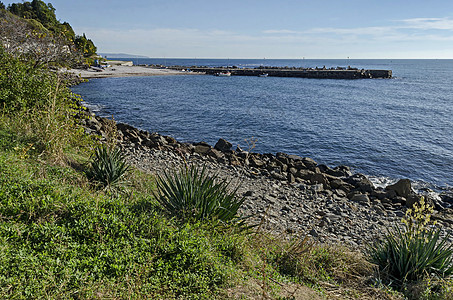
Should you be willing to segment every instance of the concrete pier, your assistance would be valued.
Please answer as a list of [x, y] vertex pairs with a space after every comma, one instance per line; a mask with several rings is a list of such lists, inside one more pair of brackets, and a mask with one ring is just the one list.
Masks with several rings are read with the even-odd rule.
[[383, 78], [385, 79], [392, 78], [392, 70], [370, 70], [350, 68], [346, 69], [336, 68], [327, 69], [311, 68], [261, 68], [229, 68], [221, 67], [223, 68], [200, 67], [183, 67], [195, 72], [203, 72], [207, 74], [214, 75], [217, 73], [226, 72], [231, 72], [231, 76], [258, 76], [264, 74], [268, 74], [269, 77], [296, 77], [305, 78], [328, 79], [368, 79]]

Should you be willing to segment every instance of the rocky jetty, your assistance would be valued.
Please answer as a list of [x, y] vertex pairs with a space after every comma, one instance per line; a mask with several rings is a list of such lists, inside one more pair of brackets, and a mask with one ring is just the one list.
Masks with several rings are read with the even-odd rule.
[[[249, 222], [260, 224], [260, 228], [281, 234], [309, 235], [320, 242], [329, 243], [343, 243], [358, 248], [381, 238], [388, 228], [400, 225], [406, 210], [419, 200], [422, 195], [414, 192], [408, 179], [402, 179], [395, 183], [384, 188], [375, 187], [365, 175], [358, 173], [353, 174], [348, 166], [330, 167], [316, 162], [310, 158], [282, 153], [272, 154], [262, 154], [249, 152], [239, 148], [233, 149], [232, 144], [222, 138], [213, 146], [204, 142], [192, 143], [182, 143], [170, 137], [137, 129], [129, 125], [91, 115], [88, 119], [81, 119], [88, 133], [98, 134], [103, 140], [115, 129], [118, 142], [126, 153], [130, 163], [138, 168], [149, 172], [158, 173], [175, 168], [185, 163], [192, 163], [206, 166], [210, 172], [239, 186], [239, 193], [246, 198], [241, 214], [250, 217]], [[427, 190], [423, 196], [437, 209], [433, 216], [443, 227], [445, 233], [450, 232], [453, 221], [453, 212], [449, 207], [453, 202], [453, 193], [436, 194]]]

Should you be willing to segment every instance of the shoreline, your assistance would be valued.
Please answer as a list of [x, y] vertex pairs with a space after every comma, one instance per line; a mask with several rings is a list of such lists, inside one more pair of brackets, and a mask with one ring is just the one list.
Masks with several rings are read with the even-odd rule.
[[[387, 228], [398, 226], [407, 209], [421, 197], [411, 189], [411, 182], [405, 178], [384, 188], [375, 186], [365, 175], [358, 173], [353, 174], [348, 166], [331, 167], [320, 164], [309, 158], [279, 153], [275, 155], [248, 152], [241, 149], [232, 150], [232, 144], [221, 138], [214, 147], [204, 142], [192, 143], [182, 143], [171, 137], [140, 130], [132, 126], [90, 114], [88, 120], [81, 120], [88, 133], [100, 135], [102, 140], [107, 138], [106, 132], [113, 126], [117, 129], [117, 142], [126, 154], [128, 162], [139, 169], [152, 174], [160, 174], [182, 166], [186, 163], [207, 166], [208, 172], [239, 186], [238, 194], [246, 199], [240, 213], [244, 216], [251, 216], [250, 221], [255, 224], [262, 224], [265, 230], [290, 237], [296, 234], [309, 236], [318, 242], [330, 244], [340, 242], [356, 249], [363, 249], [365, 245], [383, 237]], [[427, 193], [424, 197], [437, 208], [432, 217], [441, 224], [445, 233], [452, 233], [453, 217], [453, 209], [443, 207], [453, 203], [453, 194], [446, 193], [441, 197]]]
[[114, 65], [110, 67], [105, 69], [95, 68], [90, 68], [86, 70], [82, 69], [71, 69], [66, 72], [70, 72], [69, 73], [84, 79], [101, 78], [108, 78], [131, 77], [153, 76], [186, 75], [200, 75], [204, 73], [188, 72], [178, 70], [168, 69], [160, 69], [142, 66], [132, 66], [118, 65]]

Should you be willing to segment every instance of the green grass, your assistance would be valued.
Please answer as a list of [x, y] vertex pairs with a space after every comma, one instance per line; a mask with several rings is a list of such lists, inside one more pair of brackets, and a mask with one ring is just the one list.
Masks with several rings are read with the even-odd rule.
[[117, 196], [113, 198], [105, 194], [100, 194], [85, 188], [62, 182], [61, 175], [66, 174], [75, 179], [80, 175], [68, 167], [45, 167], [45, 179], [38, 179], [35, 172], [42, 167], [20, 159], [13, 153], [8, 154], [2, 153], [0, 163], [3, 167], [0, 182], [0, 237], [2, 241], [0, 255], [0, 297], [38, 298], [45, 297], [68, 297], [75, 293], [89, 299], [102, 283], [112, 287], [104, 292], [109, 296], [127, 296], [131, 287], [126, 286], [126, 279], [134, 281], [138, 288], [133, 289], [136, 293], [169, 297], [188, 295], [195, 297], [211, 297], [218, 287], [226, 283], [233, 273], [233, 262], [237, 257], [235, 247], [237, 235], [227, 231], [215, 231], [201, 224], [178, 227], [156, 212], [155, 200], [145, 195], [130, 197]]
[[202, 299], [221, 299], [243, 293], [245, 286], [247, 298], [253, 299], [266, 295], [277, 299], [285, 290], [281, 287], [290, 284], [311, 284], [322, 290], [321, 281], [338, 284], [334, 272], [338, 260], [329, 261], [329, 269], [321, 257], [328, 259], [334, 253], [328, 248], [319, 247], [315, 258], [299, 264], [311, 272], [309, 279], [294, 273], [288, 273], [288, 261], [280, 259], [292, 245], [281, 239], [262, 233], [251, 234], [215, 221], [182, 223], [173, 219], [169, 219], [152, 195], [156, 190], [156, 178], [134, 169], [127, 174], [128, 187], [124, 193], [112, 193], [95, 189], [87, 180], [82, 170], [70, 166], [84, 166], [89, 156], [80, 155], [70, 164], [58, 165], [39, 158], [39, 151], [30, 149], [24, 157], [22, 149], [28, 145], [29, 139], [20, 137], [0, 126], [0, 265], [0, 298], [26, 299], [31, 298], [145, 298], [166, 299], [179, 298]]

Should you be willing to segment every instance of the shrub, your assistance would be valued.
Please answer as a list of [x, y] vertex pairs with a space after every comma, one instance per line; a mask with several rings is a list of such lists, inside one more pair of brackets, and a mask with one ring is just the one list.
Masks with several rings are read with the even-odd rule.
[[230, 192], [228, 191], [230, 183], [222, 180], [218, 180], [217, 176], [209, 176], [204, 167], [200, 170], [197, 166], [186, 166], [171, 174], [166, 173], [162, 176], [158, 176], [157, 185], [158, 192], [154, 196], [168, 214], [179, 219], [184, 222], [192, 220], [201, 220], [216, 219], [223, 222], [229, 222], [236, 219], [238, 210], [245, 200], [236, 196], [237, 188]]
[[127, 164], [124, 156], [119, 148], [106, 146], [107, 145], [101, 145], [96, 148], [91, 158], [90, 166], [85, 172], [88, 178], [104, 188], [111, 188], [116, 186], [121, 183], [124, 175], [130, 168]]
[[7, 112], [12, 112], [25, 111], [36, 108], [41, 109], [48, 107], [51, 98], [49, 94], [56, 89], [56, 75], [49, 72], [43, 68], [35, 68], [33, 61], [23, 61], [8, 54], [0, 46], [0, 107]]
[[80, 100], [72, 93], [58, 74], [41, 67], [36, 67], [34, 61], [24, 61], [7, 54], [0, 45], [0, 121], [1, 125], [21, 138], [31, 139], [40, 150], [56, 161], [64, 159], [64, 151], [73, 146], [79, 147], [90, 141], [83, 133], [83, 128], [75, 123], [74, 116], [79, 108], [76, 102]]
[[372, 262], [378, 265], [380, 271], [394, 281], [401, 284], [407, 281], [419, 281], [431, 275], [443, 278], [447, 277], [453, 274], [453, 250], [452, 245], [447, 244], [448, 236], [441, 238], [441, 230], [430, 223], [430, 216], [434, 209], [426, 204], [423, 197], [420, 202], [406, 212], [406, 216], [403, 220], [404, 225], [404, 229], [395, 228], [394, 232], [389, 232], [385, 238], [384, 242], [376, 244], [370, 247], [370, 257]]

